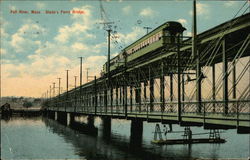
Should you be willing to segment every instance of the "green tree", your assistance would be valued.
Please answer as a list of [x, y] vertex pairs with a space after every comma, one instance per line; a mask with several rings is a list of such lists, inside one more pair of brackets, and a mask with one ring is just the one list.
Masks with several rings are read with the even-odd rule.
[[33, 106], [34, 105], [30, 102], [26, 101], [23, 103], [23, 107], [24, 107], [28, 108]]

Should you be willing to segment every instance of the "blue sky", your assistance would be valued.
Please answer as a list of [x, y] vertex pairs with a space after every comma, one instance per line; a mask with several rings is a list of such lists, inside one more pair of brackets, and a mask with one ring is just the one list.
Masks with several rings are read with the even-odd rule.
[[[73, 76], [79, 74], [79, 60], [77, 57], [84, 56], [84, 68], [90, 68], [90, 74], [99, 76], [102, 65], [106, 62], [107, 44], [106, 40], [107, 34], [100, 23], [101, 21], [100, 1], [79, 1], [75, 0], [69, 1], [13, 1], [9, 0], [0, 2], [1, 8], [0, 14], [1, 26], [1, 47], [2, 81], [2, 96], [34, 96], [38, 97], [48, 89], [52, 82], [57, 82], [57, 77], [62, 77], [65, 84], [65, 69], [70, 69], [70, 82], [73, 86]], [[112, 41], [111, 52], [112, 56], [116, 55], [120, 50], [144, 35], [146, 31], [143, 27], [148, 26], [154, 28], [167, 21], [180, 21], [187, 29], [185, 35], [191, 36], [192, 12], [192, 1], [183, 1], [179, 0], [167, 1], [129, 1], [123, 0], [111, 1], [101, 1], [108, 19], [114, 23], [112, 26], [114, 31]], [[198, 23], [198, 31], [199, 33], [233, 18], [246, 1], [197, 1]], [[66, 11], [79, 10], [84, 11], [84, 14], [45, 14], [45, 10], [52, 11]], [[9, 13], [13, 11], [25, 10], [31, 12], [31, 10], [41, 11], [41, 14], [31, 14]], [[249, 4], [246, 4], [243, 8], [236, 16], [240, 16], [247, 8]], [[86, 82], [85, 76], [83, 81]]]

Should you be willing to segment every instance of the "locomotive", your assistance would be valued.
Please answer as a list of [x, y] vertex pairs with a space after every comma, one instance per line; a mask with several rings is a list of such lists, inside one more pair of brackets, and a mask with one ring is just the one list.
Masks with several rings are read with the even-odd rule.
[[[183, 31], [187, 29], [185, 28], [181, 25], [181, 23], [173, 21], [169, 21], [165, 23], [164, 23], [139, 39], [122, 50], [117, 56], [113, 57], [110, 61], [110, 73], [118, 68], [123, 67], [125, 66], [125, 60], [127, 64], [128, 63], [134, 61], [139, 58], [140, 58], [153, 51], [161, 47], [168, 45], [170, 46], [179, 42], [182, 42], [183, 32]], [[108, 63], [107, 65], [107, 61], [103, 66], [102, 76], [106, 74], [108, 70], [107, 69]]]

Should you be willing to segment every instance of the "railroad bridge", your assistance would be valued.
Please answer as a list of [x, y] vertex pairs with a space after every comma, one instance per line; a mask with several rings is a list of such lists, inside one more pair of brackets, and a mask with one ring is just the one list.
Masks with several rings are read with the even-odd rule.
[[91, 117], [98, 116], [102, 117], [109, 124], [111, 118], [116, 118], [132, 120], [131, 129], [142, 130], [142, 121], [155, 122], [159, 122], [165, 124], [179, 124], [183, 126], [202, 126], [206, 129], [217, 128], [237, 128], [238, 133], [245, 132], [249, 133], [250, 129], [250, 89], [249, 77], [250, 69], [250, 49], [249, 45], [250, 41], [250, 14], [248, 13], [221, 24], [197, 35], [196, 42], [196, 46], [197, 54], [192, 54], [194, 47], [192, 38], [186, 38], [183, 42], [171, 47], [164, 46], [146, 54], [142, 57], [128, 63], [121, 67], [92, 81], [53, 97], [46, 99], [46, 109], [50, 117], [57, 117], [57, 119], [64, 120], [70, 115], [70, 119], [77, 115], [87, 115], [91, 122]]

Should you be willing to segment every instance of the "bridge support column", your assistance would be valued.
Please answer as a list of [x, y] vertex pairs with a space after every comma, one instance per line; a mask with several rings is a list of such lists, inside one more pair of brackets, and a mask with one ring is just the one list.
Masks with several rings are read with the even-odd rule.
[[69, 117], [68, 118], [70, 119], [67, 120], [68, 124], [68, 125], [72, 125], [74, 123], [75, 119], [75, 113], [68, 113]]
[[111, 118], [109, 117], [104, 116], [106, 117], [102, 117], [102, 136], [103, 138], [108, 140], [109, 138], [110, 140], [111, 134]]
[[96, 75], [94, 78], [95, 85], [94, 88], [94, 100], [95, 112], [95, 116], [97, 114], [97, 110], [98, 100], [97, 88], [97, 84]]
[[88, 116], [87, 119], [87, 125], [90, 126], [94, 126], [94, 116]]
[[222, 42], [222, 59], [223, 63], [222, 61], [223, 65], [223, 93], [224, 109], [224, 114], [228, 114], [228, 64], [226, 52], [226, 42], [225, 37]]
[[128, 109], [127, 100], [127, 85], [124, 84], [123, 89], [123, 95], [124, 99], [123, 97], [124, 103], [124, 107], [125, 117], [127, 117], [127, 107]]
[[116, 112], [118, 112], [119, 105], [119, 101], [117, 100], [119, 100], [118, 93], [118, 84], [116, 84]]
[[149, 79], [150, 83], [149, 81], [150, 85], [149, 83], [150, 87], [149, 85], [150, 91], [150, 112], [154, 111], [154, 103], [153, 105], [154, 101], [154, 79], [152, 75], [153, 75], [151, 70], [152, 70], [149, 66]]
[[120, 98], [119, 103], [120, 101], [119, 105], [120, 103], [119, 108], [119, 113], [121, 109], [122, 104], [123, 105], [122, 92], [122, 87], [120, 85], [119, 89], [120, 87], [120, 92], [119, 90], [120, 96], [119, 96]]
[[147, 88], [147, 83], [149, 82], [145, 81], [144, 84], [144, 100], [146, 103], [147, 99], [147, 91], [146, 88], [147, 90], [146, 86]]
[[55, 112], [55, 116], [54, 120], [57, 120], [58, 118], [58, 111]]
[[232, 87], [233, 89], [232, 93], [232, 97], [235, 101], [236, 97], [236, 65], [234, 60], [232, 63], [233, 67], [232, 72]]
[[133, 88], [134, 87], [130, 86], [130, 112], [132, 112], [133, 108]]
[[185, 98], [185, 87], [184, 74], [182, 74], [182, 103], [183, 101], [182, 106], [182, 112], [186, 111], [185, 110], [185, 103], [184, 105]]
[[137, 105], [138, 103], [138, 109], [140, 113], [141, 111], [141, 88], [140, 75], [140, 71], [137, 76], [137, 79], [135, 93], [135, 98]]
[[113, 87], [111, 85], [110, 92], [110, 102], [111, 114], [113, 114]]
[[108, 96], [107, 95], [108, 87], [106, 87], [104, 91], [104, 112], [107, 113], [107, 108], [108, 110], [107, 106], [108, 108], [108, 98], [107, 100]]
[[177, 100], [178, 104], [177, 105], [178, 121], [181, 122], [181, 110], [182, 112], [181, 107], [181, 73], [180, 62], [181, 64], [180, 59], [180, 47], [179, 42], [179, 38], [178, 36], [177, 51], [177, 95], [178, 93]]
[[133, 147], [137, 147], [141, 146], [142, 142], [143, 132], [143, 121], [138, 119], [133, 119], [131, 122], [130, 137], [130, 145]]
[[201, 79], [202, 81], [201, 72], [200, 58], [200, 54], [198, 50], [197, 52], [196, 67], [196, 94], [197, 108], [197, 112], [200, 113], [201, 113], [202, 110], [202, 106], [201, 101], [202, 101], [201, 96]]
[[[171, 72], [169, 76], [170, 78], [170, 101], [172, 104], [173, 100], [173, 75]], [[170, 108], [170, 112], [173, 112], [173, 106], [171, 103]]]
[[55, 111], [49, 111], [49, 118], [55, 120]]
[[161, 66], [161, 70], [160, 85], [160, 94], [161, 108], [161, 109], [162, 114], [165, 110], [165, 87], [164, 82], [165, 84], [164, 69], [164, 64], [162, 60]]
[[216, 99], [216, 95], [215, 80], [215, 64], [213, 64], [212, 67], [212, 98], [214, 102], [213, 103], [213, 112], [216, 112], [216, 107], [215, 109], [216, 105], [215, 101]]

